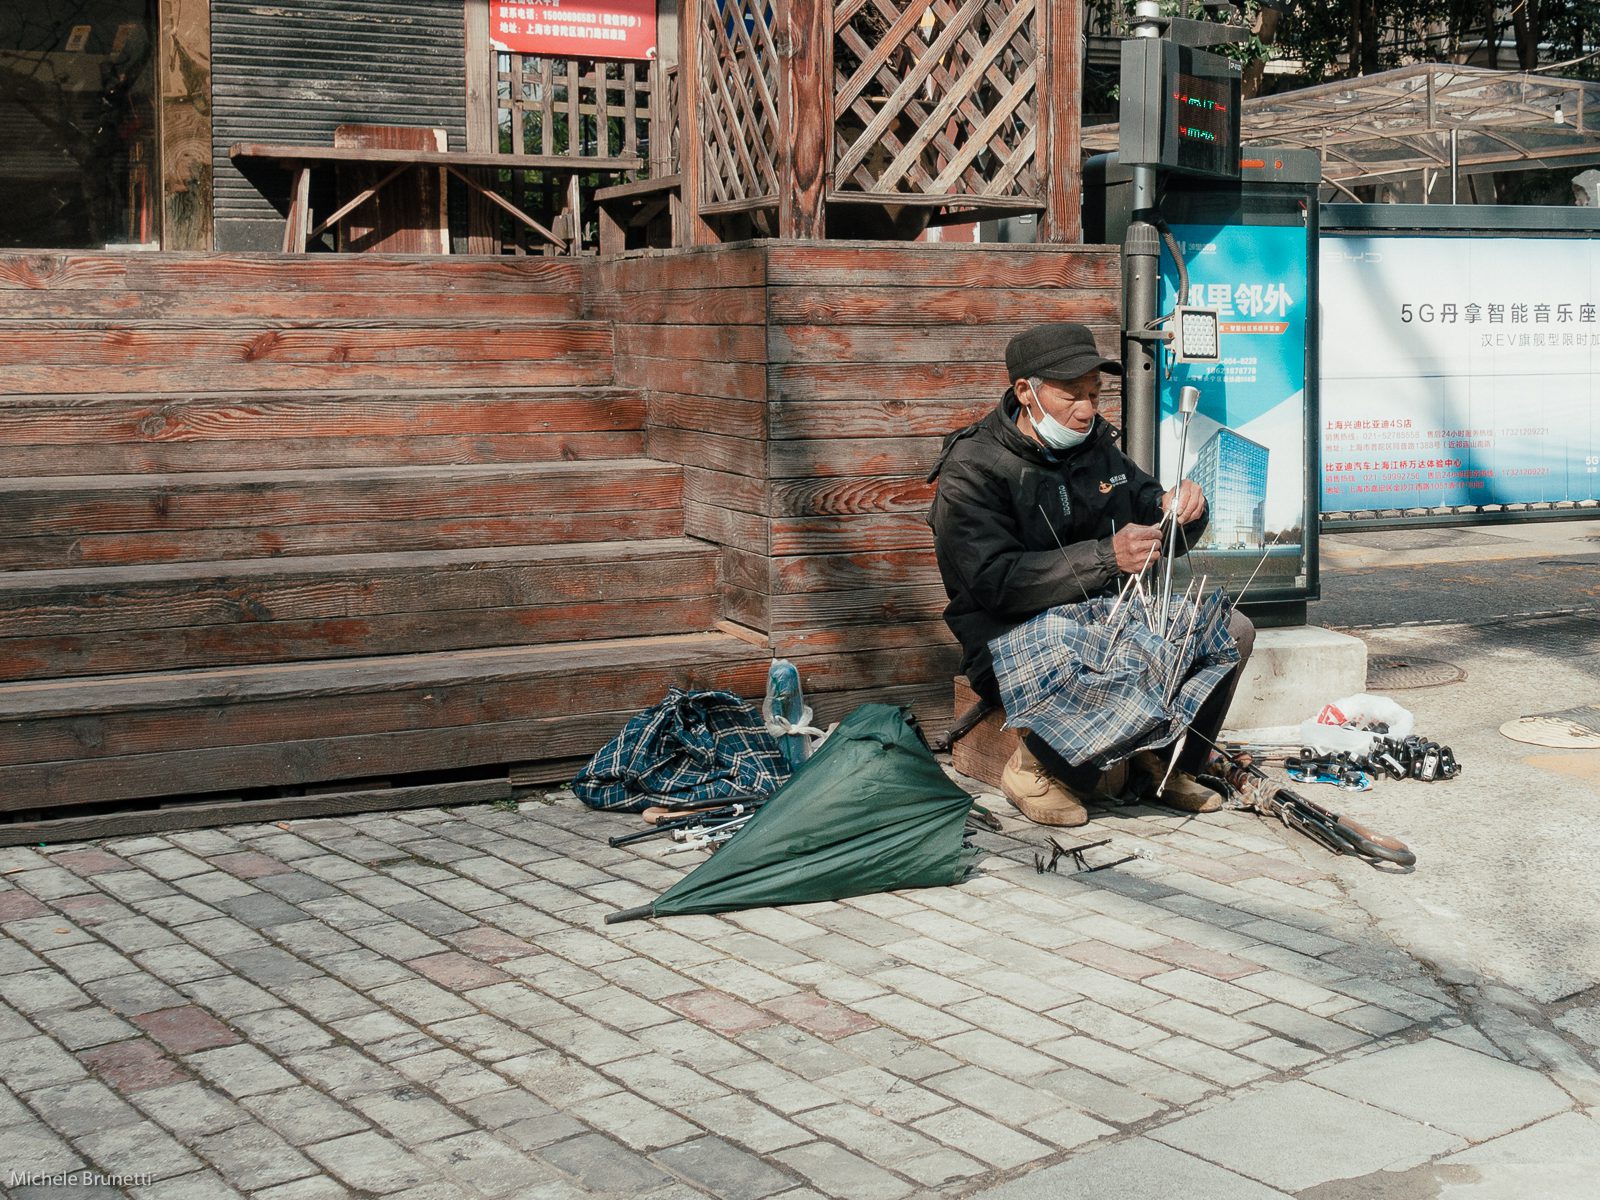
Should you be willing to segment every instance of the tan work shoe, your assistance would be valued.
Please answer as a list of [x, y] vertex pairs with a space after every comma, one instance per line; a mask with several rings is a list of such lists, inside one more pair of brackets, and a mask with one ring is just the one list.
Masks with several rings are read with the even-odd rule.
[[[1182, 811], [1194, 813], [1207, 813], [1220, 810], [1223, 806], [1223, 798], [1219, 793], [1199, 782], [1189, 773], [1174, 769], [1168, 776], [1167, 764], [1154, 751], [1140, 751], [1133, 759], [1134, 766], [1150, 778], [1149, 788], [1152, 802]], [[1165, 775], [1166, 783], [1159, 795], [1154, 794]]]
[[1087, 810], [1076, 794], [1047, 772], [1036, 756], [1020, 743], [1002, 771], [1001, 789], [1006, 798], [1027, 818], [1038, 824], [1056, 826], [1079, 826], [1087, 823], [1089, 818]]

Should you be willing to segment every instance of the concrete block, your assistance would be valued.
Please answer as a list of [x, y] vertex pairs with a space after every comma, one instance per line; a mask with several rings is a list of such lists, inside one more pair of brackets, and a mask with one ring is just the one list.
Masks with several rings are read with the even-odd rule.
[[1225, 722], [1229, 729], [1252, 729], [1272, 726], [1295, 725], [1317, 714], [1325, 703], [1366, 690], [1366, 645], [1360, 638], [1316, 627], [1303, 626], [1258, 630], [1251, 658], [1241, 679]]

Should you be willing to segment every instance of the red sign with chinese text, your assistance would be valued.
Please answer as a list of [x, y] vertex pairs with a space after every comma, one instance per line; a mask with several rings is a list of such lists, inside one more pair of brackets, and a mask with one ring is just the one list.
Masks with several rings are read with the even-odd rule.
[[491, 41], [497, 50], [554, 57], [609, 59], [653, 59], [656, 55], [656, 0], [549, 0], [538, 4], [496, 2], [491, 5]]

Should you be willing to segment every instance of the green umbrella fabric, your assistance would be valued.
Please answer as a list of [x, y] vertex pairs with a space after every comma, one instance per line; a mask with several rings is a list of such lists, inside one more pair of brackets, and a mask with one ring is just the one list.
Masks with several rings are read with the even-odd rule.
[[805, 903], [904, 888], [947, 885], [959, 882], [969, 871], [976, 852], [962, 846], [971, 797], [945, 775], [903, 708], [871, 703], [855, 709], [732, 839], [651, 904], [608, 915], [607, 923], [649, 916], [722, 912], [762, 906]]

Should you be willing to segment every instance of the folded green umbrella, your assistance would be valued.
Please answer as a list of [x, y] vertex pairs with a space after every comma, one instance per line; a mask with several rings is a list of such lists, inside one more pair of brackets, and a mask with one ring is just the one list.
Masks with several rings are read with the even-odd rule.
[[967, 875], [976, 852], [962, 846], [971, 797], [945, 775], [904, 708], [870, 703], [851, 712], [822, 745], [730, 840], [653, 903], [607, 915], [606, 923], [664, 915], [721, 912], [762, 906], [807, 903], [897, 889], [955, 884]]

